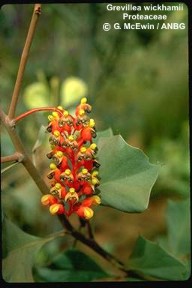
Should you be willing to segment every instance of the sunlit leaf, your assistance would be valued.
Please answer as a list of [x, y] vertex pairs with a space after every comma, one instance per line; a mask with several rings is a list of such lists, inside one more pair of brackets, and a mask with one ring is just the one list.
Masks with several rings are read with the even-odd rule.
[[150, 163], [146, 155], [139, 149], [128, 145], [120, 135], [116, 135], [114, 136], [99, 138], [98, 145], [99, 150], [98, 153], [99, 162], [101, 165], [100, 170], [101, 184], [99, 188], [101, 192], [102, 205], [108, 206], [127, 212], [143, 212], [148, 206], [151, 190], [157, 178], [159, 166]]
[[36, 82], [32, 84], [28, 86], [27, 86], [24, 92], [23, 99], [26, 106], [30, 109], [38, 107], [50, 106], [50, 93], [48, 87], [43, 83], [40, 82]]
[[108, 276], [92, 259], [85, 254], [81, 252], [76, 249], [69, 249], [52, 260], [49, 267], [40, 267], [35, 269], [36, 276], [39, 282], [88, 282], [92, 281]]
[[136, 243], [128, 263], [130, 269], [140, 273], [154, 277], [158, 279], [167, 280], [184, 280], [188, 279], [189, 275], [189, 271], [187, 267], [181, 262], [168, 253], [157, 244], [148, 240], [144, 239], [143, 237], [139, 237]]
[[72, 105], [79, 101], [81, 98], [86, 96], [88, 92], [88, 89], [86, 83], [81, 79], [77, 77], [69, 77], [62, 83], [61, 90], [61, 105], [64, 105], [62, 106], [67, 107]]

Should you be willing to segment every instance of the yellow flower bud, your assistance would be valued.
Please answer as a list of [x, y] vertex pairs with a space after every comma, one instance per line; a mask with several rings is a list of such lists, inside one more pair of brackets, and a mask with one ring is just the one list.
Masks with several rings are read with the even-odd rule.
[[74, 141], [74, 139], [73, 135], [70, 135], [68, 138], [68, 139], [70, 142]]
[[66, 117], [70, 114], [69, 113], [66, 109], [63, 114], [65, 118]]
[[94, 177], [98, 176], [99, 172], [95, 170], [95, 171], [92, 172], [92, 177]]
[[83, 104], [87, 103], [87, 98], [85, 97], [84, 96], [81, 100], [81, 104]]
[[92, 209], [88, 207], [85, 207], [84, 210], [84, 216], [86, 220], [87, 218], [87, 220], [93, 217], [94, 213]]
[[81, 153], [85, 153], [87, 149], [85, 148], [87, 147], [81, 147], [80, 150]]
[[99, 196], [95, 195], [91, 197], [93, 201], [92, 204], [95, 205], [100, 205], [101, 203], [101, 198]]
[[97, 185], [99, 185], [99, 180], [98, 179], [94, 177], [93, 179], [92, 177], [92, 181], [91, 181], [94, 186]]
[[92, 129], [95, 125], [95, 123], [94, 119], [90, 119], [89, 124], [89, 125]]
[[69, 191], [71, 193], [75, 193], [75, 189], [74, 188], [70, 188]]
[[55, 137], [59, 137], [60, 136], [60, 132], [57, 130], [55, 130], [53, 134], [54, 134]]
[[93, 142], [90, 146], [90, 149], [95, 150], [97, 147], [98, 146], [94, 143]]
[[49, 201], [50, 195], [48, 194], [43, 196], [42, 195], [41, 202], [42, 204], [46, 206], [47, 205], [49, 205]]
[[85, 111], [82, 109], [79, 110], [79, 115], [82, 116], [86, 115], [85, 114]]
[[71, 174], [71, 170], [70, 169], [66, 169], [64, 173], [68, 176]]
[[56, 203], [56, 204], [51, 205], [49, 208], [50, 213], [53, 215], [57, 213], [59, 211], [60, 205]]
[[85, 175], [88, 173], [88, 170], [84, 168], [83, 170], [82, 168], [82, 174]]
[[61, 184], [60, 183], [56, 183], [55, 186], [56, 189], [60, 189], [61, 188]]
[[58, 119], [59, 117], [58, 113], [55, 111], [53, 112], [52, 113], [52, 114], [54, 118]]
[[51, 170], [54, 170], [58, 167], [53, 163], [51, 163], [49, 166]]
[[56, 154], [60, 159], [63, 155], [63, 152], [61, 151], [57, 151]]

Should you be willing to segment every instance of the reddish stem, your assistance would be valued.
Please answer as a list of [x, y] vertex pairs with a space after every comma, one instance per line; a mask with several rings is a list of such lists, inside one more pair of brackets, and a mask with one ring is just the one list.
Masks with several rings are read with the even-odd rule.
[[63, 114], [61, 113], [63, 112], [58, 109], [59, 108], [52, 107], [42, 107], [38, 108], [35, 108], [28, 111], [18, 116], [14, 119], [15, 124], [16, 123], [26, 117], [32, 114], [33, 113], [43, 111], [55, 111], [61, 114], [62, 116]]

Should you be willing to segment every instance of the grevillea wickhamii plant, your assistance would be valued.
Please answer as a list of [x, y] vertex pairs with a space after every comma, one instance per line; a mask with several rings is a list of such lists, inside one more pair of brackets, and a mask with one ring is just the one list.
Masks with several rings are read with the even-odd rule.
[[52, 215], [59, 214], [64, 214], [69, 217], [73, 212], [83, 219], [90, 219], [94, 213], [92, 209], [92, 206], [100, 204], [101, 200], [96, 189], [99, 184], [99, 177], [98, 172], [99, 164], [96, 158], [97, 146], [92, 139], [96, 137], [95, 126], [95, 121], [89, 118], [87, 114], [91, 112], [92, 107], [87, 102], [87, 98], [82, 98], [80, 103], [76, 108], [74, 117], [66, 110], [59, 106], [48, 118], [49, 122], [47, 130], [51, 135], [49, 139], [51, 150], [46, 156], [53, 161], [50, 164], [50, 171], [47, 176], [50, 180], [50, 194], [44, 195], [41, 199], [42, 205], [49, 205], [49, 210]]

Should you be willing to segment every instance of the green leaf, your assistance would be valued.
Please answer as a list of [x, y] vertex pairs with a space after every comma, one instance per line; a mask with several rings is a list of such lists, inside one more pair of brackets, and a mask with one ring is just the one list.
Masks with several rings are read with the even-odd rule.
[[101, 184], [99, 187], [101, 194], [102, 205], [109, 206], [125, 212], [143, 212], [148, 206], [151, 190], [157, 178], [159, 167], [158, 165], [150, 164], [147, 156], [142, 151], [127, 144], [119, 134], [114, 136], [100, 138], [98, 142], [98, 158], [101, 165], [100, 170]]
[[113, 132], [111, 128], [108, 128], [108, 129], [97, 132], [97, 137], [96, 137], [94, 142], [98, 143], [99, 139], [103, 137], [109, 137], [113, 135]]
[[167, 246], [169, 250], [172, 253], [176, 256], [181, 257], [179, 256], [189, 255], [190, 253], [190, 203], [189, 199], [185, 199], [187, 200], [177, 202], [170, 200], [169, 199], [168, 206], [166, 215], [167, 223], [167, 228], [168, 232], [167, 241]]
[[[170, 200], [168, 203], [167, 219], [168, 223], [169, 239], [172, 249], [173, 252], [180, 255], [190, 253], [190, 203], [188, 198], [187, 200], [177, 203], [173, 201]], [[175, 220], [177, 221], [177, 225], [175, 225]]]
[[50, 92], [48, 87], [43, 83], [39, 82], [36, 82], [26, 87], [23, 97], [25, 105], [30, 109], [38, 107], [50, 106]]
[[2, 268], [3, 279], [7, 282], [13, 283], [24, 282], [34, 282], [32, 272], [32, 268], [37, 253], [42, 246], [46, 243], [54, 238], [54, 235], [49, 238], [41, 238], [28, 234], [23, 231], [8, 219], [4, 218], [3, 221], [3, 252], [4, 256]]
[[129, 269], [133, 270], [140, 273], [154, 277], [159, 279], [168, 280], [187, 280], [189, 276], [189, 272], [187, 267], [185, 265], [169, 254], [158, 245], [152, 242], [141, 237], [139, 237], [136, 243], [133, 251], [129, 259]]
[[35, 268], [35, 273], [38, 281], [43, 282], [88, 282], [92, 281], [108, 276], [92, 259], [85, 254], [75, 249], [69, 249], [52, 260], [51, 264], [47, 267], [41, 267]]

